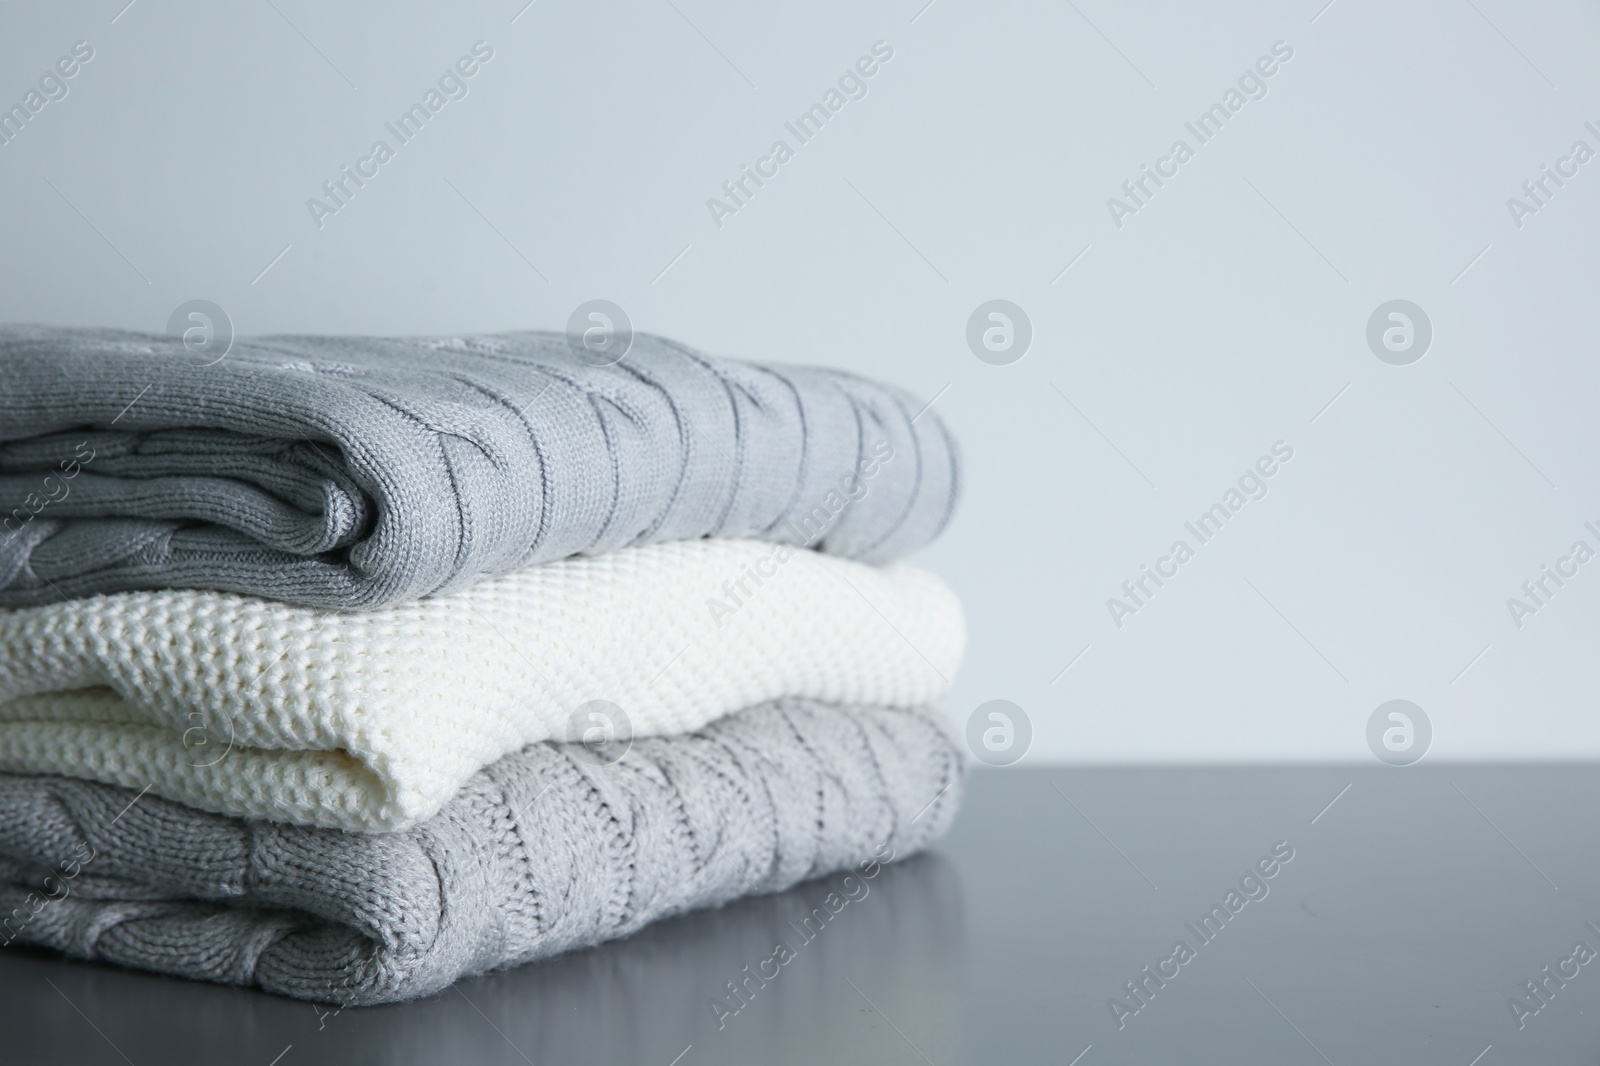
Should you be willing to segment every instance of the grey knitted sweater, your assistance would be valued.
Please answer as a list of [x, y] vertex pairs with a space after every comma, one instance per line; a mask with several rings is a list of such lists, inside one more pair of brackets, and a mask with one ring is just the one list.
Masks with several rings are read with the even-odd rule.
[[840, 371], [761, 366], [709, 358], [665, 339], [640, 335], [622, 361], [601, 367], [584, 362], [558, 334], [525, 333], [459, 338], [268, 337], [236, 341], [223, 357], [196, 356], [173, 338], [116, 331], [2, 326], [0, 344], [0, 608], [133, 589], [198, 588], [251, 594], [311, 606], [366, 610], [449, 590], [530, 564], [652, 541], [710, 536], [778, 540], [879, 563], [927, 544], [946, 524], [959, 479], [954, 447], [938, 418], [905, 393]]
[[853, 865], [870, 877], [878, 862], [920, 850], [949, 826], [959, 799], [963, 757], [932, 714], [784, 699], [732, 714], [695, 733], [640, 740], [614, 765], [599, 765], [582, 745], [535, 744], [482, 770], [433, 818], [405, 832], [369, 834], [228, 819], [121, 788], [62, 778], [0, 775], [0, 915], [0, 942], [34, 942], [74, 955], [192, 978], [253, 986], [303, 999], [352, 1005], [403, 1000], [436, 992], [460, 977], [625, 936], [664, 916], [778, 889]]

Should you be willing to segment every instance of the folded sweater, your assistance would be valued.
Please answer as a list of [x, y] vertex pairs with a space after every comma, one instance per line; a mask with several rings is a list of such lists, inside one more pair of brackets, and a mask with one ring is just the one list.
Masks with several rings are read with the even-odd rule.
[[963, 758], [945, 730], [926, 712], [828, 705], [787, 698], [730, 715], [692, 734], [641, 740], [615, 765], [595, 765], [577, 745], [535, 744], [480, 771], [434, 818], [400, 834], [358, 834], [222, 818], [129, 790], [61, 778], [0, 776], [0, 915], [0, 939], [48, 946], [72, 955], [346, 1005], [403, 1000], [436, 992], [460, 977], [622, 937], [657, 919], [856, 866], [858, 878], [874, 876], [881, 862], [920, 850], [950, 824], [958, 802]]
[[753, 541], [700, 540], [662, 543], [520, 570], [451, 594], [361, 614], [326, 611], [231, 594], [193, 591], [124, 593], [0, 613], [0, 771], [62, 774], [139, 788], [212, 812], [371, 832], [403, 828], [434, 814], [473, 772], [532, 741], [591, 739], [597, 759], [609, 757], [631, 737], [684, 731], [741, 708], [783, 695], [911, 708], [943, 694], [964, 650], [960, 604], [938, 578], [902, 562], [880, 568], [787, 546]]
[[177, 339], [117, 331], [0, 325], [0, 606], [22, 606], [100, 592], [179, 587], [232, 591], [314, 606], [366, 610], [451, 590], [532, 564], [648, 542], [709, 536], [778, 540], [877, 563], [903, 556], [932, 540], [952, 512], [958, 481], [955, 448], [938, 418], [902, 391], [832, 369], [762, 366], [710, 358], [662, 338], [640, 335], [620, 363], [586, 364], [558, 334], [526, 333], [458, 338], [267, 337], [235, 341], [225, 355], [193, 354]]

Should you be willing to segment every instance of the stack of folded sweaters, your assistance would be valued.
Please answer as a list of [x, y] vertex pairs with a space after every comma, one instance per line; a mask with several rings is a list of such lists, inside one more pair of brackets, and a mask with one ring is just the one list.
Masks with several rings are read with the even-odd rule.
[[732, 363], [642, 335], [622, 362], [591, 366], [558, 335], [527, 333], [459, 339], [267, 338], [236, 342], [222, 361], [197, 361], [179, 340], [118, 332], [3, 326], [0, 335], [0, 936], [145, 969], [344, 1004], [396, 1001], [436, 992], [460, 977], [624, 936], [659, 918], [920, 849], [947, 828], [959, 798], [962, 755], [928, 705], [947, 689], [965, 641], [959, 604], [938, 578], [894, 560], [928, 543], [947, 522], [958, 491], [957, 455], [940, 421], [901, 392], [839, 371]]

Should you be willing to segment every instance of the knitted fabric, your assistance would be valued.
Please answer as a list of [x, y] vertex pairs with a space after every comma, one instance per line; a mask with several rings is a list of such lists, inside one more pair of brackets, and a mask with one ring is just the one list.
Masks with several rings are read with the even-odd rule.
[[901, 557], [931, 541], [952, 513], [958, 478], [955, 450], [937, 415], [900, 390], [826, 368], [764, 367], [707, 357], [658, 337], [641, 336], [615, 365], [589, 366], [558, 334], [526, 333], [447, 339], [272, 337], [235, 341], [225, 354], [189, 352], [177, 339], [117, 331], [3, 326], [0, 340], [0, 606], [20, 606], [103, 592], [180, 588], [232, 591], [329, 608], [369, 609], [463, 588], [479, 579], [579, 553], [596, 554], [640, 543], [708, 536], [778, 540], [877, 563]]
[[662, 543], [520, 570], [455, 593], [362, 614], [325, 611], [230, 594], [192, 591], [123, 593], [0, 613], [0, 771], [61, 774], [143, 789], [211, 812], [370, 832], [402, 828], [433, 815], [472, 773], [507, 753], [544, 739], [577, 740], [597, 728], [618, 738], [684, 732], [732, 711], [783, 695], [910, 708], [943, 694], [963, 654], [964, 629], [959, 603], [937, 577], [902, 563], [879, 568], [802, 549], [753, 541], [699, 540]]
[[581, 745], [535, 744], [477, 773], [437, 816], [403, 833], [370, 835], [222, 818], [124, 789], [59, 778], [0, 776], [0, 915], [0, 937], [161, 973], [261, 988], [305, 999], [357, 1005], [402, 1000], [437, 992], [461, 976], [531, 960], [626, 935], [661, 917], [785, 887], [832, 871], [911, 854], [941, 834], [955, 815], [962, 767], [961, 751], [927, 712], [832, 706], [787, 698], [734, 714], [689, 735], [641, 740], [615, 765], [594, 765]]

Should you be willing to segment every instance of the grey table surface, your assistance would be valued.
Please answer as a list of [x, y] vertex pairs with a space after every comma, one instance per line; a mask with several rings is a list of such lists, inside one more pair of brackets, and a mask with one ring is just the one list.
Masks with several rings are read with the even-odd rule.
[[[1600, 807], [1600, 767], [1419, 767], [1013, 769], [976, 771], [957, 827], [934, 852], [890, 866], [807, 941], [794, 926], [833, 890], [835, 878], [660, 924], [627, 941], [470, 981], [419, 1003], [338, 1012], [247, 991], [158, 978], [12, 948], [0, 952], [0, 1063], [56, 1064], [575, 1063], [696, 1066], [709, 1063], [1076, 1063], [1475, 1064], [1600, 1062], [1600, 975], [1577, 943], [1600, 953], [1600, 855], [1586, 818]], [[782, 941], [795, 957], [737, 1007], [727, 988]], [[1240, 879], [1276, 847], [1294, 856], [1238, 896]], [[1207, 943], [1195, 930], [1214, 904], [1233, 912]], [[1142, 1001], [1125, 987], [1144, 979]]]

